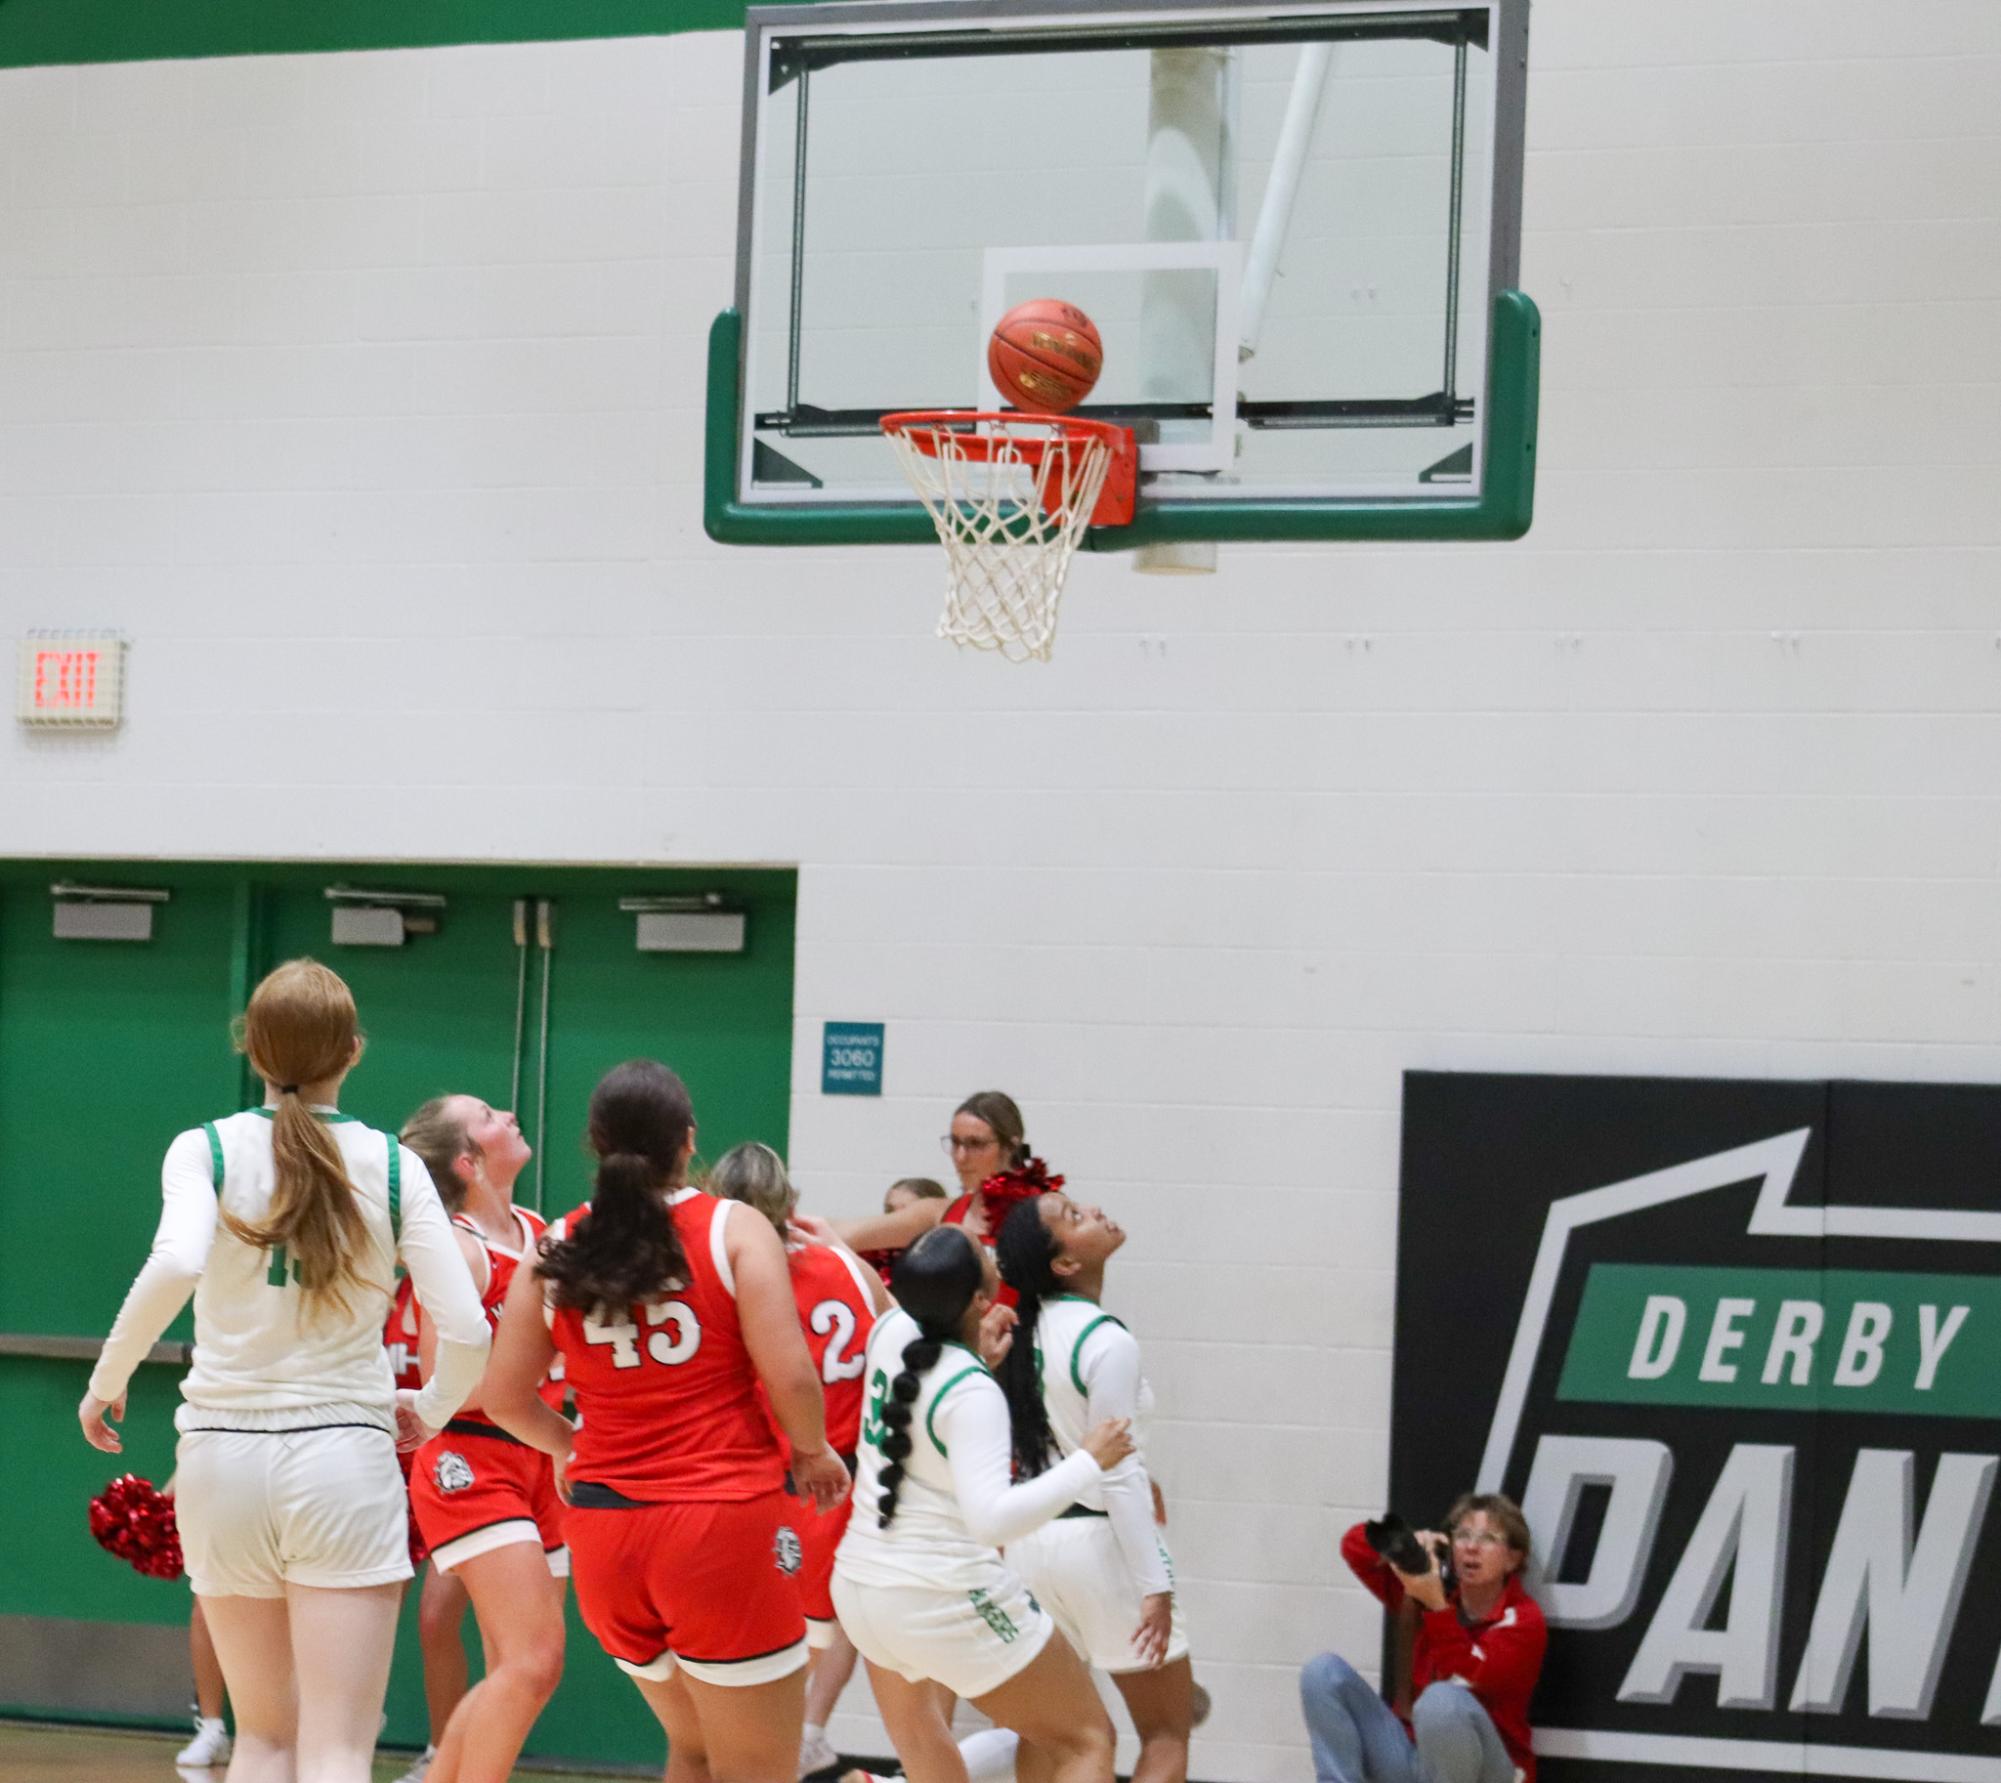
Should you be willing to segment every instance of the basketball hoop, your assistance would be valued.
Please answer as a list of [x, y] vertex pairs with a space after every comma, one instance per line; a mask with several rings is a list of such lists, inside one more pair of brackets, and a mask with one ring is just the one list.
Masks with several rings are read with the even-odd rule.
[[1126, 525], [1133, 516], [1137, 462], [1134, 436], [1128, 428], [1060, 415], [949, 410], [890, 413], [881, 422], [948, 552], [948, 590], [937, 634], [957, 644], [997, 650], [1009, 660], [1049, 659], [1061, 593], [1073, 554], [1089, 525]]

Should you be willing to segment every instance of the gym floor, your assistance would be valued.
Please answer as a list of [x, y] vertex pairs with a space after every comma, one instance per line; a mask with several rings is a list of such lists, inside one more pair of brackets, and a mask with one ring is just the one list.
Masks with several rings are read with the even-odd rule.
[[[0, 1722], [0, 1783], [163, 1783], [176, 1778], [195, 1783], [205, 1780], [221, 1783], [221, 1770], [177, 1770], [171, 1756], [185, 1741], [185, 1735], [111, 1732]], [[391, 1755], [378, 1761], [374, 1773], [375, 1783], [389, 1783], [407, 1768], [409, 1755]], [[560, 1773], [572, 1783], [632, 1783], [634, 1772], [615, 1778], [604, 1773]]]

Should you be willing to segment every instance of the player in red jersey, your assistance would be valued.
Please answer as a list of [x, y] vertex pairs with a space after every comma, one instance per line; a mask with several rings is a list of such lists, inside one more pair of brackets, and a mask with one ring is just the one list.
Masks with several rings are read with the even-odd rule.
[[[427, 1745], [397, 1783], [428, 1783], [429, 1767], [454, 1710], [469, 1688], [469, 1669], [462, 1636], [463, 1618], [469, 1602], [463, 1583], [451, 1573], [424, 1565], [428, 1555], [412, 1504], [407, 1515], [410, 1558], [422, 1577], [418, 1615], [421, 1662], [427, 1713]], [[420, 1314], [411, 1277], [400, 1276], [383, 1336], [396, 1388], [415, 1392], [423, 1384], [420, 1363]], [[414, 1451], [397, 1455], [407, 1491], [414, 1461]]]
[[[711, 1170], [707, 1185], [712, 1194], [746, 1204], [770, 1222], [784, 1243], [800, 1323], [823, 1389], [828, 1439], [852, 1473], [864, 1399], [863, 1352], [876, 1318], [893, 1304], [882, 1281], [836, 1239], [824, 1220], [805, 1223], [783, 1160], [771, 1147], [749, 1141], [725, 1153]], [[797, 1770], [802, 1778], [835, 1765], [839, 1758], [825, 1732], [825, 1724], [855, 1668], [857, 1654], [836, 1620], [830, 1589], [835, 1551], [853, 1506], [851, 1497], [823, 1515], [795, 1496], [790, 1524], [799, 1542], [798, 1589], [807, 1624], [809, 1651], [804, 1727]]]
[[[783, 1247], [766, 1221], [686, 1186], [695, 1122], [685, 1086], [664, 1065], [641, 1059], [614, 1068], [594, 1090], [587, 1129], [598, 1164], [592, 1200], [555, 1224], [536, 1258], [516, 1271], [481, 1400], [504, 1429], [557, 1458], [572, 1508], [567, 1522], [581, 1613], [605, 1650], [633, 1679], [669, 1736], [669, 1779], [793, 1783], [803, 1716], [804, 1620], [788, 1562], [786, 1464], [773, 1419], [790, 1445], [793, 1483], [828, 1510], [847, 1492], [848, 1472], [827, 1440], [820, 1383], [801, 1333]], [[540, 1399], [535, 1387], [560, 1351], [581, 1414], [575, 1427]]]
[[[563, 1584], [569, 1569], [555, 1478], [547, 1457], [499, 1429], [483, 1411], [478, 1389], [442, 1431], [417, 1451], [411, 1475], [412, 1503], [436, 1573], [460, 1578], [472, 1601], [486, 1657], [486, 1676], [453, 1708], [423, 1777], [425, 1783], [505, 1783], [533, 1725], [561, 1678], [564, 1651]], [[489, 1322], [497, 1324], [511, 1278], [546, 1229], [540, 1216], [513, 1204], [513, 1185], [531, 1154], [514, 1116], [470, 1095], [449, 1095], [423, 1104], [404, 1125], [402, 1140], [425, 1161], [451, 1214], [459, 1244]], [[420, 1320], [421, 1346], [428, 1353], [431, 1339]]]

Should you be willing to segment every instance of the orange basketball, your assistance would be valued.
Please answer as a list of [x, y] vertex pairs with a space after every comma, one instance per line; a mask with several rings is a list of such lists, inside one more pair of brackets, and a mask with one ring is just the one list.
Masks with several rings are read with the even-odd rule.
[[1063, 414], [1087, 398], [1100, 374], [1104, 350], [1096, 327], [1082, 309], [1058, 299], [1040, 298], [1019, 304], [1002, 317], [989, 341], [988, 362], [991, 378], [1003, 397], [1022, 411]]

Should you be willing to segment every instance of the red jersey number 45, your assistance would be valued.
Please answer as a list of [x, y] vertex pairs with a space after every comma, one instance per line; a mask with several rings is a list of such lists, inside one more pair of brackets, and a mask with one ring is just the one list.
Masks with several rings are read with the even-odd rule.
[[[642, 1311], [648, 1331], [643, 1351], [657, 1363], [672, 1366], [687, 1362], [700, 1348], [701, 1330], [695, 1311], [684, 1301], [670, 1299], [647, 1304]], [[624, 1369], [641, 1367], [640, 1325], [630, 1318], [614, 1321], [586, 1317], [582, 1329], [587, 1343], [610, 1346], [614, 1367]]]

